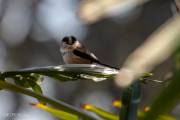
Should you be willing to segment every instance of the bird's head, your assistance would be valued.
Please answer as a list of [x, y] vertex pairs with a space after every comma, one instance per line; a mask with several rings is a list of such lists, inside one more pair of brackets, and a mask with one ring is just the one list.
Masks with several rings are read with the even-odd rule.
[[81, 46], [80, 42], [73, 36], [67, 36], [63, 38], [61, 42], [61, 47], [60, 45], [61, 49], [62, 50], [66, 50], [64, 49], [69, 50], [74, 49]]
[[77, 41], [75, 37], [73, 36], [67, 36], [63, 38], [62, 41], [63, 44], [72, 45]]

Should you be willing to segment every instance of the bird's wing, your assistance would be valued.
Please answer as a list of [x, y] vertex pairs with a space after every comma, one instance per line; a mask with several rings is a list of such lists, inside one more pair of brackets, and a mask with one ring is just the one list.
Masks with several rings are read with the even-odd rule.
[[99, 61], [95, 55], [87, 50], [88, 51], [82, 51], [78, 49], [74, 49], [76, 50], [73, 50], [73, 52], [75, 55], [80, 57], [91, 61], [92, 62], [99, 63]]
[[93, 63], [97, 63], [104, 66], [111, 68], [119, 70], [118, 69], [120, 68], [113, 67], [111, 66], [100, 62], [96, 56], [88, 50], [86, 49], [82, 49], [82, 47], [80, 48], [78, 48], [74, 50], [73, 51], [74, 54], [79, 57], [82, 58], [89, 60]]

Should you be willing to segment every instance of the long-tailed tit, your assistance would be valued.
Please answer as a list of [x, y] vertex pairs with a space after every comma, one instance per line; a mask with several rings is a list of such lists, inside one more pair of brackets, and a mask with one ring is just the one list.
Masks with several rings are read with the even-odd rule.
[[71, 36], [68, 37], [64, 37], [61, 42], [60, 47], [60, 51], [62, 55], [63, 59], [66, 64], [92, 64], [94, 63], [108, 67], [116, 69], [119, 69], [102, 63], [99, 61], [97, 57], [81, 44], [75, 37]]

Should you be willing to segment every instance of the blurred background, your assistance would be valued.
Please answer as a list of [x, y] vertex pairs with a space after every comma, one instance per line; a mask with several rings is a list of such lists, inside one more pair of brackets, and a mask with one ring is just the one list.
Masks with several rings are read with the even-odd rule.
[[[32, 67], [51, 66], [64, 64], [59, 49], [59, 43], [64, 36], [72, 35], [76, 37], [88, 48], [103, 62], [110, 65], [118, 67], [121, 66], [129, 54], [136, 48], [155, 30], [173, 15], [171, 8], [173, 0], [113, 0], [106, 1], [100, 0], [0, 0], [0, 70], [3, 71]], [[116, 86], [112, 80], [95, 83], [91, 81], [80, 81], [60, 83], [55, 80], [46, 77], [42, 84], [43, 91], [45, 95], [58, 99], [78, 107], [84, 103], [91, 103], [108, 111], [118, 114], [118, 110], [112, 107], [112, 101], [119, 98], [121, 94], [121, 90]], [[26, 96], [2, 90], [0, 93], [0, 120], [56, 120], [52, 116], [40, 110], [30, 107], [28, 102], [37, 101], [34, 99]], [[142, 85], [142, 101], [140, 105], [142, 108], [150, 103], [151, 100], [156, 96], [163, 85], [153, 85]], [[167, 60], [153, 71], [155, 79], [162, 80], [166, 74], [168, 74], [171, 68], [171, 60]], [[180, 119], [180, 105], [173, 110], [172, 115]]]

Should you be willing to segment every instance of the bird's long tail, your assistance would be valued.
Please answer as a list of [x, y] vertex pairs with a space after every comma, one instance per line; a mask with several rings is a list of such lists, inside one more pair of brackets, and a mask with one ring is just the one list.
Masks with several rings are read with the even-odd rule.
[[112, 68], [118, 70], [120, 69], [116, 67], [115, 67], [102, 63], [98, 61], [97, 64], [107, 67]]

